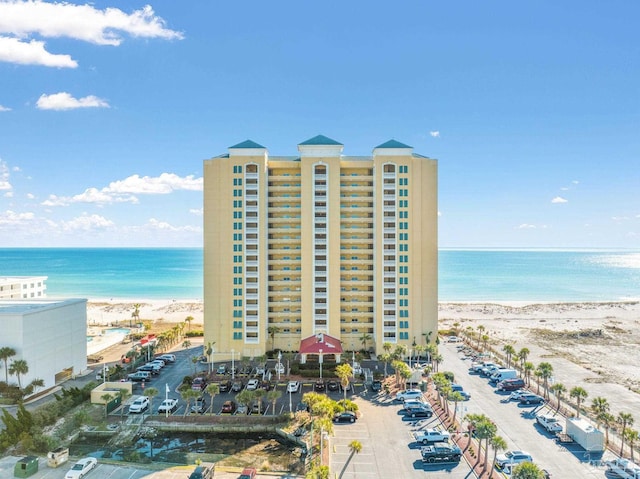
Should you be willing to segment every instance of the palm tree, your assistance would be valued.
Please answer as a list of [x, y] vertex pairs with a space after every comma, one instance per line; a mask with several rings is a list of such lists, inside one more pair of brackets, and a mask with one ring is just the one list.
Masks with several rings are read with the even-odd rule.
[[254, 398], [258, 405], [258, 414], [262, 415], [262, 398], [266, 395], [266, 391], [263, 389], [258, 389], [254, 391], [253, 392]]
[[610, 406], [607, 399], [603, 397], [596, 397], [592, 399], [591, 409], [596, 416], [597, 416], [603, 413], [608, 413], [610, 409]]
[[267, 329], [267, 334], [268, 332], [270, 339], [271, 337], [271, 351], [275, 350], [276, 334], [280, 333], [280, 328], [277, 326], [269, 326]]
[[480, 341], [482, 336], [482, 332], [486, 331], [485, 330], [485, 328], [483, 325], [479, 325], [476, 329], [478, 330], [477, 339], [477, 345], [476, 349], [479, 350], [480, 350]]
[[620, 456], [622, 456], [623, 452], [624, 445], [626, 437], [626, 432], [627, 426], [633, 426], [634, 420], [632, 414], [630, 413], [619, 412], [616, 420], [621, 426], [621, 439], [622, 443], [621, 445]]
[[158, 389], [154, 387], [147, 387], [149, 388], [145, 388], [143, 395], [149, 397], [150, 401], [150, 407], [149, 405], [150, 414], [153, 415], [153, 401], [154, 397], [158, 395], [159, 393]]
[[205, 353], [207, 357], [209, 365], [209, 371], [210, 373], [213, 369], [212, 356], [214, 351], [213, 347], [216, 343], [215, 341], [213, 342], [208, 341], [206, 346]]
[[574, 386], [570, 391], [570, 397], [575, 399], [577, 404], [576, 409], [578, 418], [580, 417], [581, 405], [582, 401], [588, 397], [588, 394], [586, 390], [580, 386]]
[[3, 347], [1, 348], [0, 349], [0, 360], [3, 361], [5, 369], [5, 383], [9, 384], [8, 383], [8, 359], [16, 355], [16, 350], [10, 347]]
[[32, 391], [37, 392], [37, 389], [40, 388], [44, 387], [45, 384], [43, 379], [38, 378], [34, 378], [29, 384], [29, 386], [34, 390]]
[[[362, 449], [362, 443], [356, 440], [352, 440], [348, 445], [349, 450], [350, 454], [340, 474], [339, 479], [341, 479], [348, 465], [351, 461], [354, 455], [360, 453]], [[355, 476], [355, 470], [354, 472], [354, 478]]]
[[547, 362], [543, 362], [538, 365], [537, 370], [538, 376], [542, 379], [544, 391], [545, 399], [548, 399], [548, 380], [552, 377], [553, 371], [553, 366]]
[[385, 352], [385, 353], [390, 354], [390, 352], [392, 348], [392, 344], [388, 342], [384, 342], [382, 346], [382, 347]]
[[530, 462], [524, 462], [519, 464], [512, 469], [511, 475], [511, 479], [543, 479], [543, 473], [541, 469], [534, 463]]
[[490, 337], [489, 335], [485, 334], [481, 337], [483, 344], [483, 350], [486, 351], [488, 350], [488, 344]]
[[182, 398], [186, 403], [185, 411], [183, 416], [186, 416], [190, 412], [190, 408], [191, 400], [197, 398], [201, 396], [201, 391], [193, 390], [188, 384], [184, 384], [178, 389], [180, 394]]
[[535, 369], [535, 365], [531, 362], [526, 361], [528, 362], [525, 362], [523, 368], [525, 379], [527, 383], [527, 387], [531, 386], [530, 385], [530, 382], [531, 374], [534, 370]]
[[493, 448], [494, 453], [491, 470], [495, 469], [497, 455], [499, 451], [506, 450], [508, 446], [504, 438], [498, 435], [494, 435], [490, 440], [490, 443]]
[[18, 385], [19, 389], [22, 389], [21, 384], [21, 376], [27, 374], [29, 370], [28, 364], [27, 364], [26, 360], [22, 359], [17, 359], [19, 360], [15, 360], [10, 364], [8, 372], [12, 375], [15, 375], [18, 381]]
[[384, 366], [384, 376], [386, 379], [387, 375], [387, 367], [389, 362], [391, 358], [389, 353], [384, 353], [378, 356], [378, 360], [383, 362]]
[[209, 414], [212, 415], [213, 413], [213, 401], [215, 396], [220, 393], [220, 391], [219, 384], [215, 383], [211, 383], [206, 386], [205, 391], [210, 397], [210, 410]]
[[363, 350], [367, 351], [367, 342], [371, 340], [372, 338], [372, 336], [371, 335], [367, 333], [363, 333], [360, 337], [359, 339], [363, 346]]
[[525, 364], [526, 361], [530, 353], [529, 349], [525, 347], [523, 347], [518, 351], [518, 355], [520, 362], [521, 369], [524, 370]]
[[550, 389], [556, 397], [557, 399], [557, 405], [556, 414], [558, 413], [560, 408], [561, 404], [562, 397], [567, 390], [565, 386], [561, 383], [554, 383], [550, 388]]
[[272, 415], [276, 415], [276, 404], [278, 400], [282, 395], [282, 391], [275, 389], [269, 391], [266, 396], [267, 400], [267, 401], [271, 402], [272, 406], [272, 411], [273, 411]]
[[[140, 315], [140, 310], [141, 304], [137, 303], [133, 305], [134, 309], [134, 310], [131, 314], [131, 318], [134, 319], [136, 319], [136, 321], [139, 321]], [[132, 324], [130, 319], [130, 329], [132, 326]]]
[[336, 367], [335, 372], [336, 376], [340, 379], [344, 395], [344, 399], [346, 400], [346, 392], [349, 385], [350, 378], [353, 376], [353, 369], [351, 365], [347, 363], [345, 363]]
[[630, 457], [632, 462], [634, 462], [634, 446], [637, 441], [638, 441], [639, 435], [638, 431], [630, 428], [627, 428], [625, 435], [626, 435], [626, 440], [629, 446], [630, 450]]
[[114, 397], [113, 395], [109, 393], [106, 393], [101, 396], [101, 398], [105, 404], [105, 418], [107, 418], [108, 414], [108, 408], [107, 410], [109, 403]]
[[188, 327], [188, 331], [190, 331], [191, 323], [195, 318], [192, 316], [187, 316], [184, 321], [187, 323]]
[[459, 402], [464, 401], [464, 397], [462, 395], [459, 391], [451, 391], [448, 395], [448, 400], [453, 402], [454, 404], [454, 414], [452, 420], [452, 424], [455, 425], [456, 419], [457, 410], [457, 406]]
[[[485, 417], [476, 424], [476, 435], [481, 445], [483, 438], [485, 441], [485, 457], [484, 468], [486, 471], [488, 464], [488, 452], [489, 440], [496, 435], [497, 430], [497, 426], [489, 418]], [[478, 460], [480, 459], [478, 456]]]
[[515, 354], [515, 348], [510, 344], [506, 344], [503, 348], [503, 352], [505, 353], [507, 362], [507, 368], [511, 368], [511, 359], [513, 354]]
[[609, 431], [611, 427], [615, 424], [616, 420], [615, 416], [607, 412], [608, 413], [603, 413], [597, 416], [596, 420], [600, 423], [605, 427], [605, 439], [607, 445], [609, 442]]
[[120, 413], [121, 423], [123, 422], [124, 410], [124, 404], [127, 399], [131, 396], [131, 394], [128, 389], [120, 388], [122, 389], [119, 389], [117, 394], [120, 399]]

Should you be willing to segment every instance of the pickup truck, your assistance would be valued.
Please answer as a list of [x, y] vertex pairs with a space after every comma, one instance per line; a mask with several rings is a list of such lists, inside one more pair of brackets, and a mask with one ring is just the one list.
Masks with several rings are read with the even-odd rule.
[[459, 462], [462, 455], [461, 449], [455, 445], [452, 445], [442, 442], [427, 446], [423, 446], [421, 450], [422, 460], [424, 462], [432, 463], [440, 461], [447, 462]]
[[536, 420], [538, 424], [542, 426], [545, 430], [554, 434], [563, 431], [563, 427], [557, 418], [551, 415], [546, 414], [544, 415], [540, 415], [536, 416]]
[[425, 430], [416, 431], [414, 434], [414, 438], [416, 442], [426, 445], [429, 443], [440, 442], [449, 442], [450, 435], [447, 431], [443, 431], [436, 429], [423, 429]]
[[626, 459], [615, 458], [614, 460], [605, 462], [605, 467], [606, 465], [608, 471], [623, 479], [640, 479], [640, 467], [634, 463]]

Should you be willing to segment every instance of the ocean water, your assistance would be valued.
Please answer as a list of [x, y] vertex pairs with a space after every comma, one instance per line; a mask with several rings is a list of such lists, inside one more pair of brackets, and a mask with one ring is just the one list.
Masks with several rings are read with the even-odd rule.
[[[439, 301], [609, 301], [640, 300], [640, 251], [602, 250], [595, 251], [553, 250], [442, 249], [439, 253]], [[47, 293], [49, 297], [82, 297], [92, 299], [158, 299], [197, 300], [203, 298], [203, 251], [198, 248], [13, 248], [0, 250], [0, 276], [23, 275], [47, 275]]]

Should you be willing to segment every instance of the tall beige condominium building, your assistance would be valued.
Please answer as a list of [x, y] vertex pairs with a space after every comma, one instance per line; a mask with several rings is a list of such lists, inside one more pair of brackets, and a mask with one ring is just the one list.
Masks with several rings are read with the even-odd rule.
[[322, 332], [340, 339], [345, 350], [372, 348], [381, 353], [384, 342], [406, 345], [408, 349], [435, 339], [437, 325], [437, 162], [413, 152], [413, 148], [394, 140], [375, 146], [372, 156], [342, 156], [343, 144], [324, 136], [318, 136], [298, 144], [298, 156], [270, 156], [266, 148], [250, 140], [230, 147], [229, 153], [204, 161], [204, 321], [205, 343], [212, 342], [216, 359], [260, 355], [276, 347], [284, 351], [297, 351], [300, 340]]

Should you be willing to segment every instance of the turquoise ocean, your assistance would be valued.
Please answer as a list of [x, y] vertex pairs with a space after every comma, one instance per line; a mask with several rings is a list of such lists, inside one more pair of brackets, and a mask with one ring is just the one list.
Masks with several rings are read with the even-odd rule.
[[[540, 249], [527, 250], [503, 249], [441, 249], [439, 253], [439, 301], [560, 301], [567, 302], [640, 300], [640, 251], [618, 250], [562, 250]], [[0, 248], [0, 276], [47, 276], [47, 296], [52, 297], [79, 297], [91, 299], [157, 299], [200, 300], [203, 296], [203, 251], [199, 248]]]

